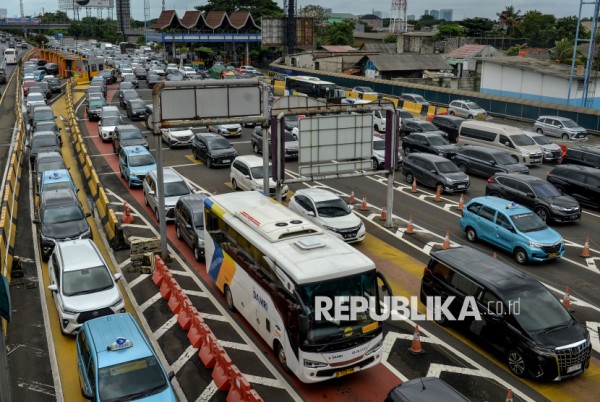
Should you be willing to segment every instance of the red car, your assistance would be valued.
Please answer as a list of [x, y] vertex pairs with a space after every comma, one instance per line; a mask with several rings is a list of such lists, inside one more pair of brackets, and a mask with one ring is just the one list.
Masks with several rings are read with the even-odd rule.
[[22, 86], [23, 88], [23, 92], [24, 96], [27, 96], [29, 92], [29, 89], [30, 87], [35, 85], [37, 81], [33, 80], [28, 80], [24, 82], [23, 82]]

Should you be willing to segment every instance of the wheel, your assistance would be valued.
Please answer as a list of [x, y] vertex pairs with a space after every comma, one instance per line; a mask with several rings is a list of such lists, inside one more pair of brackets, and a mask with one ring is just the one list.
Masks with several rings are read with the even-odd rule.
[[112, 147], [113, 149], [113, 153], [117, 153], [116, 146], [115, 148], [114, 142]]
[[122, 168], [120, 168], [120, 175], [123, 179], [125, 177], [123, 173]]
[[541, 128], [537, 128], [536, 132], [540, 134], [543, 134], [543, 130]]
[[549, 219], [549, 214], [547, 209], [542, 207], [539, 207], [534, 210], [534, 212], [545, 222], [547, 222]]
[[210, 157], [207, 156], [206, 162], [206, 166], [209, 168], [212, 168], [213, 166], [212, 162]]
[[182, 240], [182, 237], [180, 232], [180, 228], [178, 224], [174, 225], [176, 226], [176, 235], [177, 239]]
[[523, 377], [526, 375], [527, 369], [526, 363], [522, 353], [518, 351], [513, 349], [514, 350], [510, 350], [507, 356], [507, 361], [510, 371], [514, 374], [519, 377]]
[[435, 313], [437, 312], [434, 312], [434, 321], [440, 325], [443, 326], [445, 326], [449, 324], [449, 322], [446, 316], [440, 310], [440, 318], [438, 319], [435, 318]]
[[253, 149], [254, 153], [258, 154], [260, 153], [259, 150], [258, 146], [255, 142], [253, 145]]
[[404, 150], [404, 155], [407, 156], [409, 155], [411, 151], [410, 152], [410, 147], [405, 147]]
[[167, 142], [167, 143], [169, 147], [169, 149], [172, 149], [173, 147], [172, 140], [169, 138]]
[[228, 307], [231, 311], [235, 311], [235, 308], [232, 293], [230, 289], [226, 284], [224, 287], [224, 291], [226, 302]]
[[376, 158], [372, 158], [372, 169], [374, 170], [378, 170], [379, 166], [379, 164]]
[[239, 188], [235, 179], [232, 179], [232, 186], [235, 191], [238, 191], [239, 189]]
[[466, 164], [462, 163], [461, 163], [457, 166], [462, 172], [467, 173], [468, 169]]
[[129, 177], [128, 180], [128, 186], [129, 188], [133, 188], [132, 182], [131, 181]]
[[202, 256], [200, 252], [200, 250], [196, 244], [193, 249], [194, 257], [197, 260], [195, 261], [201, 262], [202, 258]]
[[562, 135], [562, 139], [566, 141], [566, 140], [570, 140], [568, 139], [570, 138], [568, 134], [564, 133]]
[[455, 112], [454, 111], [450, 111], [449, 114], [449, 115], [454, 116], [455, 114]]
[[285, 371], [289, 373], [290, 371], [289, 367], [287, 365], [287, 360], [284, 349], [278, 341], [276, 341], [275, 344], [275, 353], [279, 362], [284, 370]]
[[127, 117], [131, 119], [131, 115], [129, 111], [127, 111]]
[[474, 118], [473, 115], [468, 115], [467, 119], [473, 119]]
[[410, 173], [407, 173], [406, 176], [406, 181], [410, 184], [412, 184], [414, 180], [414, 176]]
[[200, 159], [197, 154], [195, 149], [192, 149], [193, 155], [195, 160], [199, 160]]
[[518, 263], [522, 265], [527, 263], [528, 259], [527, 253], [526, 253], [524, 249], [520, 248], [516, 248], [514, 252], [514, 257], [517, 262]]
[[375, 131], [379, 132], [380, 130], [379, 131], [379, 127], [376, 123], [374, 126]]
[[155, 210], [155, 214], [157, 222], [160, 222], [159, 213], [158, 209], [156, 207]]
[[478, 237], [476, 231], [471, 227], [467, 227], [465, 232], [466, 234], [467, 239], [471, 242], [476, 242]]

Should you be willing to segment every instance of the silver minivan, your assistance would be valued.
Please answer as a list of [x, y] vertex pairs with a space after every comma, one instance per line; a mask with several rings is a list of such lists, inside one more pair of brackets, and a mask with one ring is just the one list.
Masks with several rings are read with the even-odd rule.
[[550, 136], [559, 137], [564, 140], [587, 141], [588, 138], [586, 129], [580, 126], [575, 122], [569, 118], [558, 116], [540, 116], [535, 122], [533, 126], [534, 131], [538, 132], [538, 133]]
[[[163, 168], [164, 194], [164, 198], [166, 222], [175, 221], [175, 206], [179, 198], [185, 195], [192, 194], [193, 191], [184, 178], [172, 168]], [[158, 187], [157, 170], [152, 170], [147, 173], [143, 183], [144, 204], [154, 210], [157, 221], [159, 221], [158, 198]]]

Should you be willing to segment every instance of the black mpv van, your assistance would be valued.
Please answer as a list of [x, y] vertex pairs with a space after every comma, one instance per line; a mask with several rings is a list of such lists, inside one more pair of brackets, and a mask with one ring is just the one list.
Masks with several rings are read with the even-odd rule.
[[[450, 296], [455, 297], [448, 310], [454, 317], [458, 317], [466, 296], [473, 296], [482, 320], [467, 316], [463, 321], [452, 321], [459, 327], [503, 356], [513, 374], [520, 376], [529, 376], [535, 379], [557, 381], [583, 373], [589, 367], [591, 352], [590, 335], [586, 327], [577, 321], [556, 297], [542, 284], [528, 275], [499, 260], [470, 247], [460, 247], [430, 252], [431, 259], [425, 269], [420, 292], [421, 302], [426, 303], [426, 296], [441, 296], [443, 301]], [[445, 325], [452, 323], [443, 314], [438, 323]]]

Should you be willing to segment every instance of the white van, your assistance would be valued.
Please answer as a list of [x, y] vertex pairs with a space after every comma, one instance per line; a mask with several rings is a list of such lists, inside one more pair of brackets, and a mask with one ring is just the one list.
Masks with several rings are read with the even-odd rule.
[[528, 165], [534, 165], [543, 164], [542, 151], [540, 147], [533, 139], [528, 136], [520, 129], [515, 127], [494, 123], [480, 121], [468, 120], [462, 123], [459, 132], [459, 138], [458, 143], [460, 146], [467, 145], [480, 145], [499, 148], [508, 152], [514, 157], [516, 161]]

